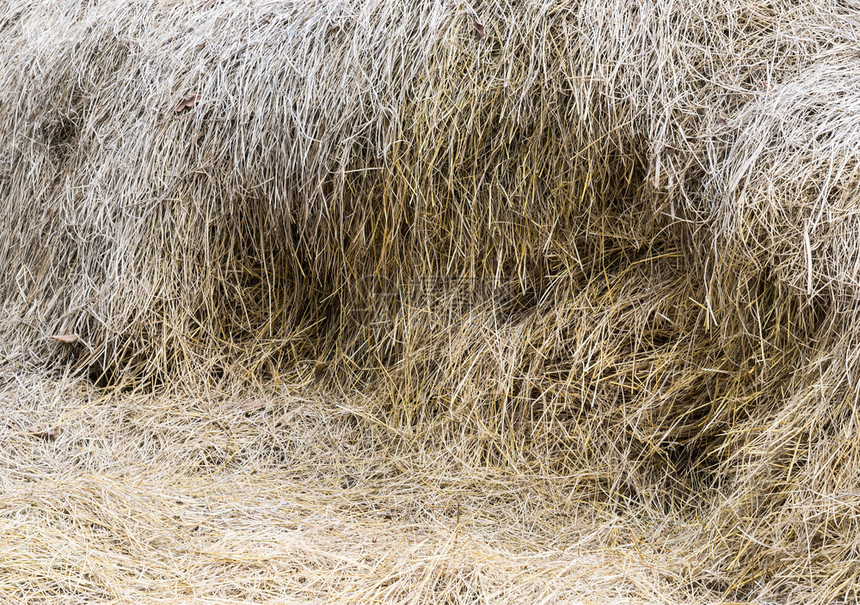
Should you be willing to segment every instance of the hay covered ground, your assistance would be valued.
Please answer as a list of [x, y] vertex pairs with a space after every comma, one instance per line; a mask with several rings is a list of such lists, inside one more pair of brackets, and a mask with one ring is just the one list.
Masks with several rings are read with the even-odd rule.
[[719, 0], [698, 3], [571, 0], [539, 2], [237, 1], [0, 0], [0, 482], [0, 592], [11, 600], [281, 602], [856, 602], [860, 565], [860, 417], [860, 244], [860, 6], [851, 1]]
[[[356, 603], [603, 603], [662, 603], [721, 602], [721, 595], [696, 587], [694, 553], [684, 552], [697, 528], [668, 527], [666, 519], [642, 517], [604, 507], [599, 511], [584, 505], [575, 480], [519, 473], [416, 444], [417, 437], [398, 434], [327, 398], [305, 398], [293, 388], [265, 394], [251, 403], [230, 393], [200, 393], [195, 396], [105, 396], [87, 388], [35, 377], [27, 381], [3, 381], [2, 536], [0, 540], [0, 593], [11, 602], [278, 603], [311, 602]], [[58, 427], [56, 437], [37, 434], [44, 427]]]

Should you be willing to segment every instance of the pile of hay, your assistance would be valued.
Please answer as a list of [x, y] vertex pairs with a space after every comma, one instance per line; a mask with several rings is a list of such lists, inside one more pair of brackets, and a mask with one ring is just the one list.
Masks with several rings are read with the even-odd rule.
[[[7, 385], [74, 369], [92, 380], [87, 401], [127, 391], [155, 408], [196, 392], [290, 388], [348, 410], [365, 449], [393, 462], [414, 455], [479, 478], [486, 472], [551, 482], [536, 501], [544, 514], [573, 515], [583, 534], [569, 543], [607, 546], [615, 527], [637, 524], [624, 538], [691, 595], [802, 602], [853, 601], [860, 578], [860, 421], [854, 411], [860, 400], [860, 194], [860, 7], [849, 1], [717, 0], [708, 3], [599, 1], [515, 2], [282, 1], [0, 1], [0, 356]], [[10, 445], [4, 455], [11, 485], [37, 478], [36, 471], [17, 477], [22, 455]], [[429, 594], [464, 600], [510, 591], [491, 581], [485, 591]], [[115, 444], [123, 452], [154, 429], [145, 422]], [[229, 455], [216, 470], [239, 474], [255, 465]], [[171, 473], [174, 481], [200, 481], [201, 469]], [[293, 463], [274, 458], [265, 467], [278, 476]], [[507, 503], [514, 517], [533, 504], [527, 498]], [[487, 480], [473, 479], [471, 495], [485, 489]], [[56, 418], [76, 423], [82, 415], [69, 412]], [[178, 406], [171, 423], [190, 418]], [[104, 469], [93, 461], [67, 468]]]

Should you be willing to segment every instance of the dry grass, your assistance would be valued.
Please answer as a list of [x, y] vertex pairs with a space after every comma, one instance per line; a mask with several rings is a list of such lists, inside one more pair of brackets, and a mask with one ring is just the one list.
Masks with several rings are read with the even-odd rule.
[[7, 375], [0, 397], [4, 413], [0, 508], [0, 593], [11, 600], [87, 602], [247, 602], [428, 603], [689, 602], [707, 595], [695, 581], [701, 573], [694, 558], [671, 552], [698, 529], [668, 528], [667, 520], [625, 515], [582, 505], [588, 498], [570, 478], [523, 474], [496, 467], [470, 465], [455, 452], [401, 445], [402, 436], [374, 422], [357, 422], [357, 412], [321, 396], [305, 397], [300, 385], [247, 398], [235, 393], [200, 392], [197, 396], [105, 394], [92, 387], [42, 376], [18, 381]]
[[[700, 601], [855, 602], [860, 573], [857, 383], [860, 320], [858, 7], [852, 2], [789, 0], [480, 2], [322, 1], [118, 2], [0, 0], [0, 267], [0, 354], [9, 412], [4, 443], [3, 588], [16, 596], [80, 593], [119, 601], [145, 591], [155, 599], [391, 601]], [[266, 408], [242, 412], [246, 390]]]

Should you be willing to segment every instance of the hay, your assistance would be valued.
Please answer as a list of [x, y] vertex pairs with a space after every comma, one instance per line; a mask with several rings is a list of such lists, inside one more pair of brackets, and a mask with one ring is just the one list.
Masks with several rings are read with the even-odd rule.
[[[535, 603], [614, 601], [649, 603], [653, 594], [665, 595], [661, 602], [681, 603], [695, 595], [686, 572], [695, 562], [674, 554], [667, 560], [647, 540], [655, 522], [603, 512], [598, 521], [577, 500], [575, 480], [527, 475], [455, 460], [433, 448], [397, 452], [397, 435], [379, 424], [356, 423], [355, 411], [320, 397], [306, 398], [295, 388], [256, 394], [263, 406], [244, 413], [239, 393], [107, 395], [90, 386], [40, 376], [6, 382], [0, 393], [5, 419], [0, 499], [0, 594], [29, 601], [190, 602], [449, 602]], [[44, 426], [57, 429], [53, 439], [40, 434]]]
[[[75, 462], [26, 449], [47, 440], [53, 453], [72, 443], [48, 425], [5, 447], [9, 535], [39, 523], [41, 550], [25, 551], [4, 542], [10, 590], [69, 593], [71, 576], [93, 598], [120, 598], [158, 585], [163, 594], [228, 599], [208, 573], [237, 577], [237, 599], [428, 600], [575, 599], [591, 590], [561, 570], [575, 545], [599, 559], [621, 531], [631, 564], [610, 573], [615, 582], [592, 589], [605, 599], [857, 600], [857, 430], [858, 146], [857, 9], [849, 3], [721, 0], [695, 6], [671, 2], [423, 3], [371, 2], [0, 2], [0, 245], [1, 355], [9, 385], [38, 379], [64, 394], [37, 398], [46, 409], [67, 410], [67, 430], [92, 431], [91, 410], [103, 410], [119, 435]], [[219, 569], [215, 550], [187, 555], [190, 538], [172, 535], [159, 490], [188, 485], [208, 504], [220, 488], [248, 509], [271, 506], [264, 522], [283, 529], [264, 492], [310, 484], [296, 515], [322, 524], [324, 487], [350, 459], [374, 496], [342, 487], [346, 503], [375, 502], [383, 489], [413, 503], [436, 502], [414, 525], [432, 533], [368, 570], [352, 549], [343, 555], [331, 542], [314, 552], [281, 543], [271, 561], [258, 550]], [[297, 428], [249, 428], [241, 444], [209, 432], [242, 388], [261, 391], [260, 402], [315, 414], [314, 428], [274, 456], [270, 441]], [[54, 568], [59, 534], [76, 541], [69, 553], [110, 552], [94, 542], [80, 508], [92, 508], [110, 535], [128, 530], [140, 546], [104, 575], [92, 574], [100, 556], [78, 558], [74, 573]], [[461, 544], [433, 524], [441, 475], [472, 516], [492, 508], [494, 522], [514, 528], [502, 539], [483, 526]], [[320, 431], [339, 430], [346, 409], [355, 453], [336, 445], [298, 461]], [[224, 553], [267, 535], [257, 519], [241, 525], [241, 539], [219, 534]], [[154, 564], [148, 539], [182, 552], [170, 572]], [[310, 588], [282, 584], [296, 571], [278, 566], [291, 555], [304, 561]], [[568, 515], [577, 529], [550, 543], [532, 532], [551, 532]], [[89, 374], [88, 403], [63, 403]], [[331, 513], [363, 540], [349, 506]], [[382, 522], [390, 554], [403, 527]], [[52, 502], [57, 493], [71, 493], [73, 513]], [[123, 530], [134, 514], [142, 515], [144, 529]], [[398, 469], [399, 483], [368, 468]], [[289, 469], [318, 465], [296, 480]], [[40, 477], [41, 494], [22, 486]], [[127, 477], [150, 477], [139, 490]], [[123, 579], [145, 568], [138, 585]]]

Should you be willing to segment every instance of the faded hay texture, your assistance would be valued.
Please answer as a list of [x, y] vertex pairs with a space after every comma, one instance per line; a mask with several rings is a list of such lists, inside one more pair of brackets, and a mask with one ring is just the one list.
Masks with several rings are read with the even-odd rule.
[[524, 0], [469, 2], [450, 0], [0, 0], [0, 594], [10, 601], [448, 603], [662, 602], [856, 603], [860, 596], [860, 3], [853, 0]]

